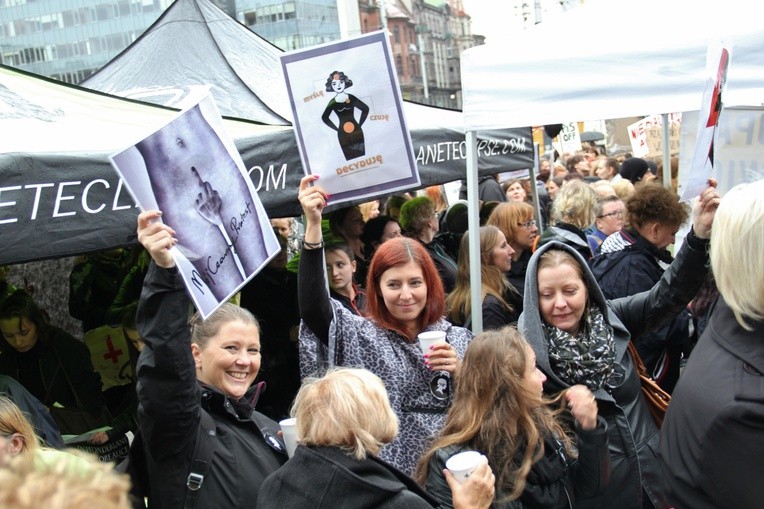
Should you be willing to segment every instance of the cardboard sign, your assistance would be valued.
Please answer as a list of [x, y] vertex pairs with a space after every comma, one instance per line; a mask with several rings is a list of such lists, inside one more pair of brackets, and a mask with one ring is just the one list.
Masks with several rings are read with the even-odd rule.
[[[662, 127], [652, 127], [646, 130], [647, 149], [648, 149], [647, 155], [651, 157], [662, 157], [663, 153], [663, 131]], [[670, 155], [677, 156], [680, 150], [681, 126], [679, 125], [669, 125], [669, 151]]]
[[[628, 134], [632, 149], [632, 155], [635, 157], [645, 157], [658, 154], [651, 153], [651, 147], [655, 148], [655, 138], [653, 129], [659, 129], [657, 137], [658, 142], [662, 145], [662, 131], [663, 121], [661, 115], [651, 115], [628, 126]], [[668, 115], [668, 122], [670, 130], [670, 146], [674, 146], [673, 140], [676, 140], [677, 148], [678, 153], [679, 131], [681, 127], [681, 113], [672, 113]], [[662, 146], [659, 151], [662, 153]], [[673, 132], [676, 127], [676, 133]]]
[[106, 390], [112, 387], [128, 384], [132, 381], [133, 377], [127, 341], [122, 329], [108, 326], [102, 326], [84, 333], [84, 341], [90, 352], [93, 365], [96, 372], [100, 374], [103, 385], [102, 390]]
[[581, 140], [577, 122], [567, 122], [562, 124], [562, 129], [552, 146], [561, 154], [568, 153], [572, 154], [582, 149]]

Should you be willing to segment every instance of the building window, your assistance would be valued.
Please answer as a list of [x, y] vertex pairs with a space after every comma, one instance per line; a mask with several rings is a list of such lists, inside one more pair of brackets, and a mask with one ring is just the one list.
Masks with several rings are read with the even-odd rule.
[[111, 18], [111, 6], [102, 4], [96, 7], [96, 19], [99, 21], [105, 21]]
[[127, 17], [131, 15], [130, 2], [127, 0], [120, 0], [117, 6], [118, 12], [120, 17]]

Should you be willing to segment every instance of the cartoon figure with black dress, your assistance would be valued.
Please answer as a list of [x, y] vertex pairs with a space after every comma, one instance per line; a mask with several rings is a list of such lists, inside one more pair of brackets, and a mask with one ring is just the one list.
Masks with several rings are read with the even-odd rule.
[[[333, 71], [329, 76], [326, 82], [326, 92], [335, 92], [335, 96], [328, 104], [322, 116], [323, 122], [338, 133], [338, 140], [346, 160], [357, 158], [365, 155], [365, 144], [363, 132], [361, 128], [369, 113], [369, 108], [364, 102], [352, 95], [346, 93], [345, 90], [354, 84], [342, 71]], [[333, 111], [336, 115], [339, 121], [336, 126], [330, 118]], [[360, 119], [356, 120], [355, 109], [360, 110]]]

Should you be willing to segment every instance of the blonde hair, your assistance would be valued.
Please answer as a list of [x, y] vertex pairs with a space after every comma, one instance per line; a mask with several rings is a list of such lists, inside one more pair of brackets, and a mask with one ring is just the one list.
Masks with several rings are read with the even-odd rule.
[[570, 180], [563, 185], [556, 196], [553, 202], [551, 214], [553, 220], [572, 224], [580, 229], [584, 229], [591, 225], [594, 221], [597, 202], [597, 195], [594, 191], [588, 184], [581, 180]]
[[589, 184], [592, 189], [594, 190], [600, 200], [601, 199], [610, 196], [615, 196], [616, 194], [615, 190], [611, 184], [609, 180], [599, 180]]
[[635, 190], [634, 185], [627, 179], [621, 179], [615, 182], [611, 182], [611, 185], [615, 192], [618, 197], [624, 202], [625, 202], [634, 194]]
[[368, 370], [355, 368], [338, 368], [330, 371], [322, 378], [306, 380], [296, 396], [291, 415], [297, 418], [297, 434], [299, 442], [304, 445], [340, 447], [347, 454], [360, 460], [369, 455], [377, 455], [383, 445], [392, 441], [398, 433], [398, 419], [390, 405], [386, 389], [381, 379]]
[[375, 205], [377, 206], [377, 215], [379, 215], [381, 206], [379, 200], [374, 200], [359, 204], [358, 207], [361, 211], [364, 223], [368, 222], [371, 218], [370, 216], [373, 210]]
[[17, 433], [23, 438], [24, 446], [19, 455], [28, 459], [32, 457], [39, 447], [39, 441], [32, 425], [27, 418], [15, 403], [9, 398], [0, 394], [0, 435], [10, 436]]
[[764, 179], [753, 183], [736, 186], [725, 195], [714, 217], [711, 239], [710, 252], [711, 265], [718, 289], [726, 302], [734, 313], [737, 321], [743, 329], [752, 330], [747, 320], [764, 320], [764, 288], [761, 283], [764, 278], [764, 265], [762, 258], [764, 247]]
[[[114, 471], [111, 463], [100, 463], [96, 457], [79, 451], [66, 452], [74, 458], [68, 459], [63, 455], [56, 461], [51, 464], [36, 462], [31, 458], [20, 456], [16, 458], [8, 465], [0, 470], [0, 507], [19, 509], [55, 508], [60, 509], [90, 509], [94, 507], [101, 509], [131, 509], [128, 493], [130, 484], [128, 476]], [[75, 467], [74, 463], [87, 466], [86, 470]]]
[[246, 325], [254, 325], [260, 334], [260, 327], [258, 321], [251, 312], [232, 303], [226, 302], [206, 319], [202, 320], [200, 313], [195, 313], [189, 321], [189, 325], [191, 334], [191, 341], [203, 349], [206, 347], [208, 340], [218, 334], [223, 325], [232, 322], [241, 322]]

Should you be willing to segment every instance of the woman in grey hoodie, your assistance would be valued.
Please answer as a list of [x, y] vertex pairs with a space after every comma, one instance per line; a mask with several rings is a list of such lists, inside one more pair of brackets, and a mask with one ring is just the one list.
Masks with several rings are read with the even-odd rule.
[[585, 384], [596, 397], [600, 414], [608, 422], [611, 475], [609, 486], [600, 497], [580, 502], [577, 507], [598, 508], [617, 508], [668, 507], [657, 458], [659, 430], [642, 395], [639, 377], [627, 348], [629, 339], [661, 326], [682, 310], [700, 288], [706, 274], [707, 250], [713, 216], [721, 200], [711, 179], [697, 202], [693, 215], [693, 228], [673, 262], [651, 290], [633, 296], [607, 301], [584, 259], [574, 248], [559, 242], [551, 242], [539, 248], [529, 262], [524, 295], [524, 311], [519, 320], [519, 327], [536, 353], [538, 366], [546, 376], [545, 392], [556, 393], [576, 384]]

